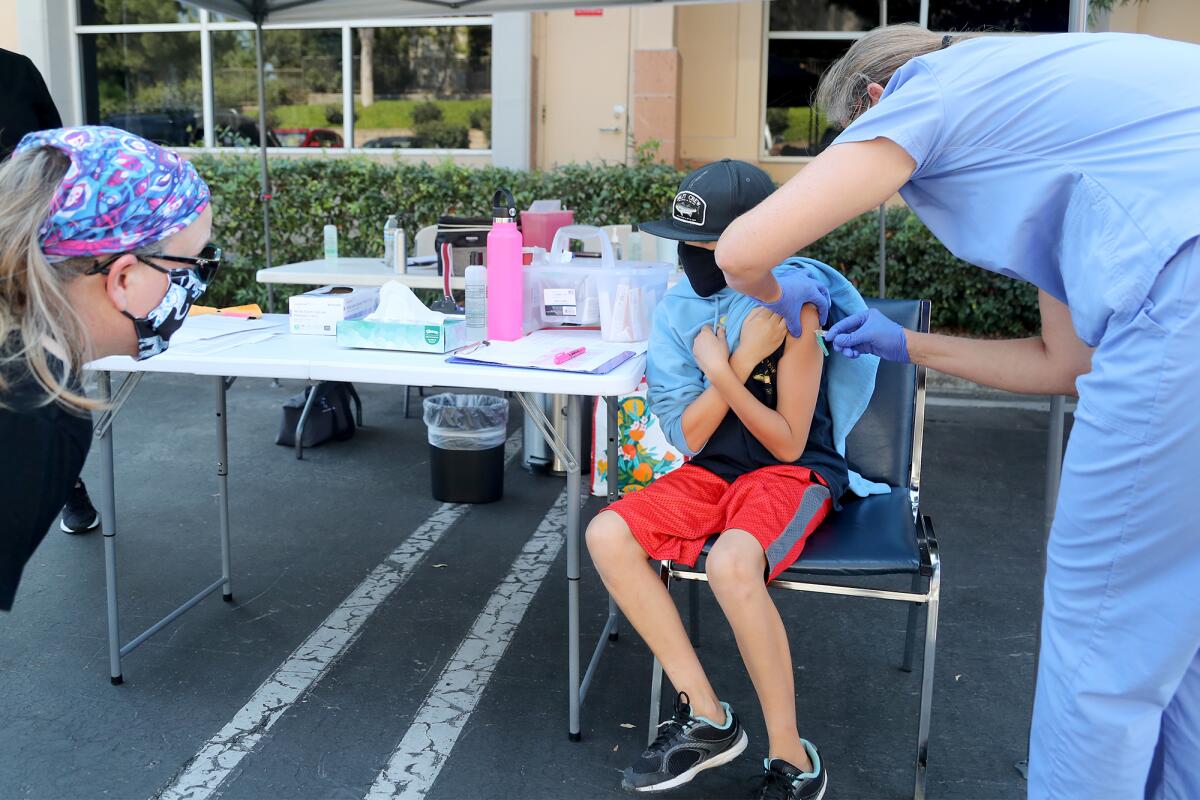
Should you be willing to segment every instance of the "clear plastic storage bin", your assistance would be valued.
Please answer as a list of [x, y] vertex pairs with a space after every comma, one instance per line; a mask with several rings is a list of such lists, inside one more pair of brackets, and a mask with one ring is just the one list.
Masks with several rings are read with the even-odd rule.
[[[572, 225], [559, 229], [544, 260], [533, 263], [526, 270], [526, 331], [548, 327], [583, 326], [601, 326], [604, 338], [614, 341], [637, 341], [627, 337], [638, 334], [644, 339], [649, 337], [649, 320], [655, 304], [664, 296], [671, 265], [654, 262], [616, 261], [611, 242], [603, 230], [594, 226]], [[580, 257], [571, 253], [570, 244], [574, 241], [583, 242], [593, 253], [598, 249], [599, 257]], [[622, 322], [610, 325], [614, 309]]]
[[644, 341], [650, 337], [654, 309], [667, 292], [672, 265], [655, 262], [618, 262], [619, 266], [605, 271], [596, 277], [599, 299], [601, 334], [603, 339], [616, 342]]

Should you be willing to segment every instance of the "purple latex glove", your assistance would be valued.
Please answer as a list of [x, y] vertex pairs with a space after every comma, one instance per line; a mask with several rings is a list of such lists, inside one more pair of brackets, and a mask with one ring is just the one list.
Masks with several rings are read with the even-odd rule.
[[800, 337], [803, 333], [801, 318], [801, 310], [804, 305], [810, 303], [817, 307], [821, 324], [827, 320], [830, 304], [828, 288], [803, 270], [794, 269], [776, 277], [782, 292], [779, 299], [769, 304], [758, 299], [756, 302], [781, 317], [786, 323], [791, 336]]
[[850, 358], [856, 358], [864, 354], [872, 354], [887, 360], [904, 363], [910, 363], [904, 328], [876, 309], [868, 309], [845, 318], [833, 325], [826, 333], [825, 337], [837, 352]]

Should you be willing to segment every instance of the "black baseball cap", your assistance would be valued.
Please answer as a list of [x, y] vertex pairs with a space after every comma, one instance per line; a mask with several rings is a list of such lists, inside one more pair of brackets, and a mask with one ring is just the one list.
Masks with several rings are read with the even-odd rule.
[[738, 217], [754, 207], [776, 190], [772, 180], [762, 169], [742, 161], [725, 159], [701, 167], [686, 176], [670, 206], [668, 218], [639, 224], [638, 229], [659, 237], [683, 241], [709, 242], [718, 240], [725, 229]]

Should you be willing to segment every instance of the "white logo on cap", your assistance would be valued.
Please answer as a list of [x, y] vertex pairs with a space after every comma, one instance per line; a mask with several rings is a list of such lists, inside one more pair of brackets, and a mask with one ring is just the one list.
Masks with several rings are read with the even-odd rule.
[[690, 225], [701, 226], [705, 225], [706, 207], [706, 201], [696, 193], [689, 191], [681, 191], [676, 195], [672, 207], [672, 219]]

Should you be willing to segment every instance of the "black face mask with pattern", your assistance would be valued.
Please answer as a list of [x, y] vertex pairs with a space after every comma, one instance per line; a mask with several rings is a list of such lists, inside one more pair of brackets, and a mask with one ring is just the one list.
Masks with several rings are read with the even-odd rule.
[[700, 297], [710, 297], [728, 286], [725, 277], [715, 260], [715, 251], [680, 242], [678, 248], [680, 262], [692, 288]]

